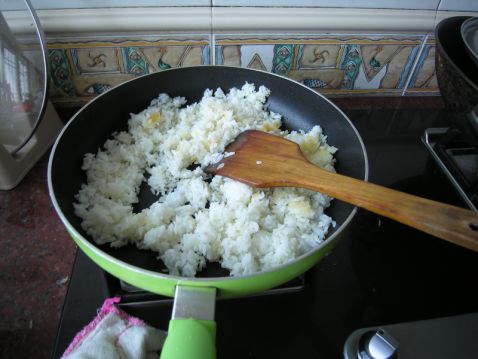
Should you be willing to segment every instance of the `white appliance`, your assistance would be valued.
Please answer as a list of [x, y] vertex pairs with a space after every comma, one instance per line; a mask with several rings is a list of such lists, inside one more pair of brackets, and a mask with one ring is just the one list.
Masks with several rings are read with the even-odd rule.
[[0, 190], [10, 190], [18, 184], [43, 154], [47, 151], [62, 127], [62, 123], [48, 99], [49, 80], [47, 55], [44, 37], [34, 10], [28, 0], [19, 0], [15, 2], [17, 9], [5, 11], [0, 8]]

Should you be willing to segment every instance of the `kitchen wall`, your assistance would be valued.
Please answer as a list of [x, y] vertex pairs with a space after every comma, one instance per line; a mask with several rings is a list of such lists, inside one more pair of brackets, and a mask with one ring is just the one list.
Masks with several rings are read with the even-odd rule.
[[[408, 0], [297, 0], [252, 1], [234, 0], [195, 0], [82, 1], [32, 0], [46, 34], [51, 71], [51, 98], [54, 103], [65, 106], [82, 104], [111, 87], [137, 76], [174, 67], [211, 64], [250, 67], [285, 75], [329, 96], [360, 96], [367, 95], [388, 96], [439, 95], [434, 65], [435, 47], [434, 28], [441, 19], [457, 15], [478, 16], [478, 2], [473, 0], [423, 0], [419, 2]], [[13, 1], [2, 1], [3, 8], [8, 8]]]

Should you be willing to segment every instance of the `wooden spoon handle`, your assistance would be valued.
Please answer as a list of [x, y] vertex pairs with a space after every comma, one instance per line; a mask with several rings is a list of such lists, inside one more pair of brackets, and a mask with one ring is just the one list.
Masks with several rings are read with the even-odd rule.
[[290, 185], [309, 189], [320, 192], [397, 221], [438, 237], [473, 250], [478, 251], [478, 214], [474, 212], [458, 207], [433, 201], [387, 188], [367, 182], [329, 172], [311, 164], [301, 166], [305, 171], [298, 176], [294, 175]]

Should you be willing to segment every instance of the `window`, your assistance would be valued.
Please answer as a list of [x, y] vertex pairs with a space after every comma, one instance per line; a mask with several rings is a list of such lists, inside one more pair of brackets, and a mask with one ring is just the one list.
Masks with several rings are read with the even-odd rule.
[[27, 64], [24, 60], [20, 60], [19, 63], [19, 70], [20, 92], [20, 97], [22, 102], [26, 102], [29, 98], [30, 91], [29, 76], [29, 69]]
[[13, 101], [19, 101], [20, 99], [19, 87], [17, 73], [17, 62], [15, 54], [6, 47], [3, 48], [4, 78], [4, 84], [6, 85], [4, 97], [8, 100]]

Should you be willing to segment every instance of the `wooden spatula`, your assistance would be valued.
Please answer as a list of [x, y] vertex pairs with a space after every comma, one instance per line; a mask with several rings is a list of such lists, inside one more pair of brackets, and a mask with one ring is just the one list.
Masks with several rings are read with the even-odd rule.
[[240, 134], [233, 143], [227, 147], [226, 151], [235, 153], [206, 169], [209, 173], [228, 177], [257, 188], [276, 187], [299, 187], [317, 191], [343, 201], [350, 203], [435, 236], [478, 252], [478, 213], [457, 207], [422, 198], [349, 177], [327, 171], [311, 163], [305, 158], [297, 144], [281, 137], [254, 130], [249, 130]]

